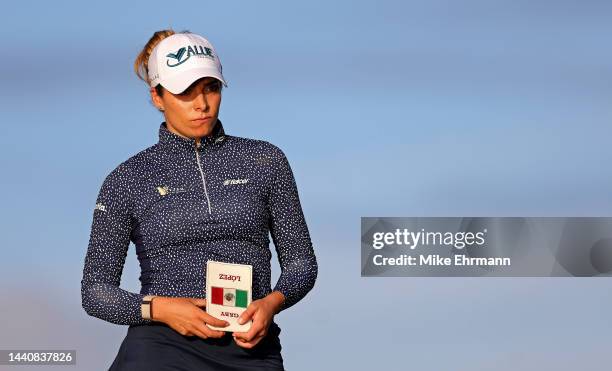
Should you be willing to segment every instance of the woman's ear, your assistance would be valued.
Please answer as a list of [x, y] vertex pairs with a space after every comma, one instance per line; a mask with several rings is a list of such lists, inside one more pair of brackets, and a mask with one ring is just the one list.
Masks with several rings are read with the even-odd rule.
[[153, 103], [156, 107], [158, 109], [161, 111], [164, 111], [163, 105], [164, 107], [163, 101], [157, 92], [156, 88], [155, 87], [151, 87], [149, 91], [150, 91], [151, 99]]

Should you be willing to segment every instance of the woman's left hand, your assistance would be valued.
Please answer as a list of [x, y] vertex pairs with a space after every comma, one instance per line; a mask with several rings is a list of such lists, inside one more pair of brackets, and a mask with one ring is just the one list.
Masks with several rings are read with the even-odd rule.
[[262, 339], [266, 336], [269, 327], [275, 314], [277, 313], [285, 298], [283, 294], [276, 290], [262, 299], [254, 300], [240, 316], [237, 323], [243, 324], [252, 319], [253, 321], [250, 328], [247, 332], [233, 332], [233, 336], [236, 344], [244, 348], [253, 348]]

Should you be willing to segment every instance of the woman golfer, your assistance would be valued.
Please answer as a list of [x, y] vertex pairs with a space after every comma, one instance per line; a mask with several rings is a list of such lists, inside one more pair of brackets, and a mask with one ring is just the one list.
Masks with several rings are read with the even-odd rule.
[[[222, 90], [226, 84], [218, 54], [206, 38], [193, 33], [164, 30], [154, 33], [136, 59], [135, 68], [137, 75], [149, 84], [152, 103], [163, 113], [165, 121], [159, 125], [159, 141], [124, 161], [108, 174], [102, 184], [96, 201], [81, 285], [82, 304], [87, 314], [115, 324], [130, 325], [110, 370], [239, 370], [284, 369], [279, 336], [281, 330], [274, 320], [274, 315], [300, 301], [314, 286], [318, 268], [292, 170], [282, 150], [267, 141], [228, 135], [218, 117]], [[206, 268], [208, 260], [252, 266], [252, 301], [237, 321], [242, 324], [252, 320], [249, 331], [237, 332], [214, 330], [208, 326], [225, 327], [229, 322], [206, 313]], [[142, 286], [140, 293], [129, 292], [119, 287], [129, 242], [134, 242], [141, 269], [140, 279]], [[273, 290], [271, 284], [270, 234], [277, 252], [281, 273]]]

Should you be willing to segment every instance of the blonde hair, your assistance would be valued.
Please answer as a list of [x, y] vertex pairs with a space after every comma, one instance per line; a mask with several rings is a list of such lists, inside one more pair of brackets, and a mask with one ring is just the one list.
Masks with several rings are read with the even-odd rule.
[[150, 80], [148, 76], [148, 60], [151, 53], [157, 44], [165, 38], [175, 34], [175, 31], [171, 29], [156, 31], [153, 35], [148, 41], [140, 52], [137, 56], [134, 63], [134, 68], [136, 75], [148, 85], [150, 85]]
[[[150, 80], [148, 74], [148, 60], [151, 53], [157, 44], [167, 37], [175, 34], [176, 32], [171, 29], [155, 31], [154, 33], [137, 56], [134, 62], [134, 70], [137, 76], [147, 84], [147, 86], [150, 86]], [[155, 87], [159, 96], [163, 95], [163, 87], [159, 84]], [[192, 33], [188, 30], [184, 30], [179, 33]]]

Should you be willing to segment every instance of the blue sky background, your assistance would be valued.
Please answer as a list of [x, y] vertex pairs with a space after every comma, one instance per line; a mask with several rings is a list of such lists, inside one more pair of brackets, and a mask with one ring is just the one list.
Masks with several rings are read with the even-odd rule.
[[[12, 2], [4, 7], [0, 19], [5, 28], [0, 47], [1, 109], [0, 164], [3, 170], [0, 198], [0, 280], [0, 349], [77, 348], [77, 370], [106, 369], [113, 359], [127, 329], [87, 316], [80, 306], [80, 281], [95, 199], [103, 178], [119, 163], [157, 141], [157, 128], [163, 119], [149, 101], [146, 86], [133, 72], [133, 60], [154, 31], [166, 28], [187, 29], [210, 38], [220, 56], [229, 86], [224, 92], [220, 116], [228, 134], [267, 140], [283, 149], [293, 168], [321, 271], [314, 290], [298, 305], [278, 315], [286, 368], [292, 370], [322, 369], [451, 370], [599, 370], [609, 368], [612, 297], [608, 278], [360, 278], [360, 216], [610, 216], [612, 87], [611, 3], [604, 1], [426, 1], [192, 2]], [[139, 292], [137, 258], [131, 245], [121, 286]], [[341, 289], [342, 307], [331, 309]]]

